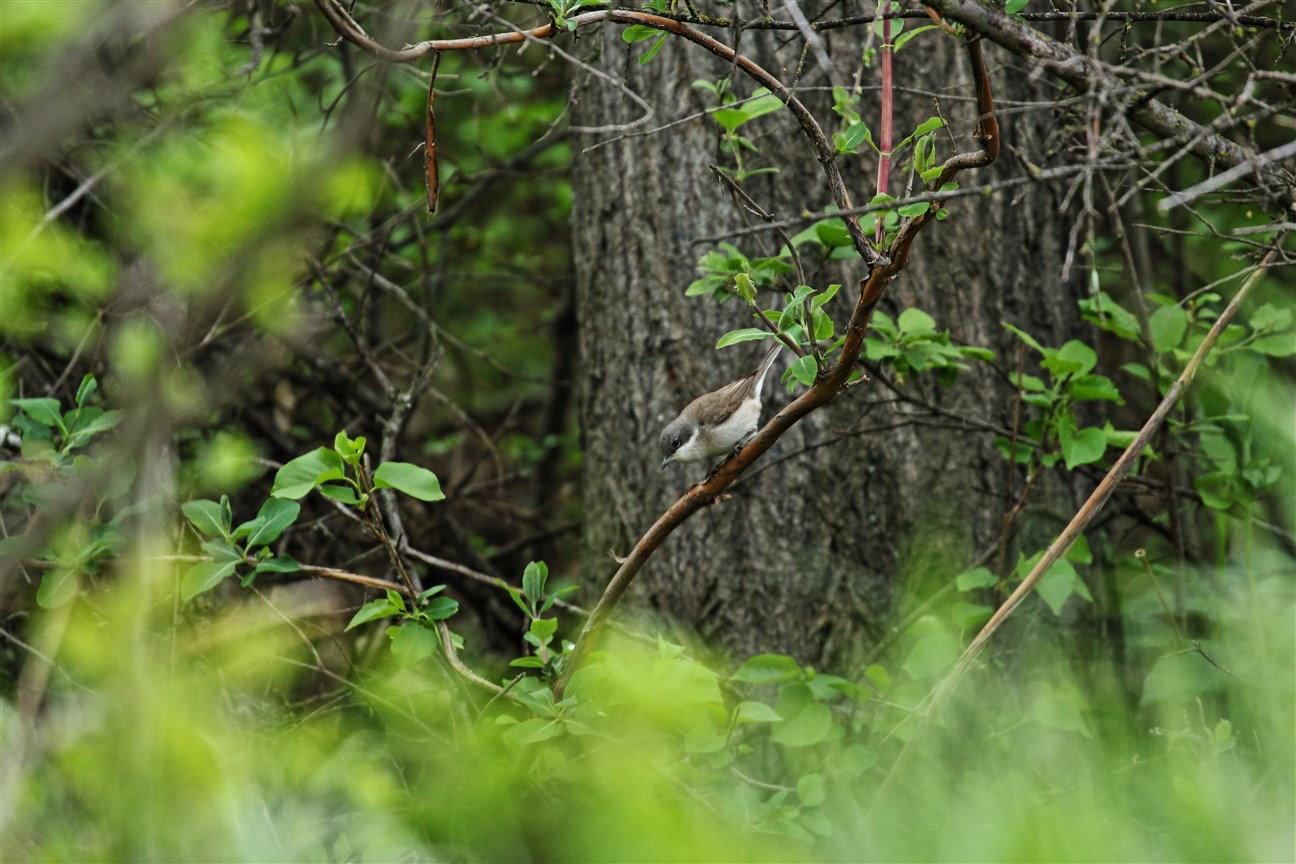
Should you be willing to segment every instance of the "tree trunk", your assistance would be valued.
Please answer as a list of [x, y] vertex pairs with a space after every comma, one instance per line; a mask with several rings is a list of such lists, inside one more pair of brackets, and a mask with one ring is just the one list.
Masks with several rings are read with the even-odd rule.
[[[1008, 468], [985, 430], [914, 412], [878, 380], [856, 386], [795, 427], [731, 489], [732, 497], [699, 513], [667, 540], [644, 569], [631, 596], [739, 657], [765, 651], [791, 654], [802, 662], [849, 671], [881, 638], [900, 590], [931, 593], [996, 544], [1007, 500]], [[580, 337], [579, 402], [584, 444], [583, 580], [587, 591], [600, 591], [614, 568], [608, 552], [624, 554], [659, 514], [710, 466], [659, 466], [657, 435], [689, 400], [753, 370], [766, 343], [714, 351], [719, 335], [754, 323], [744, 305], [683, 296], [701, 254], [715, 244], [697, 241], [754, 221], [714, 179], [706, 163], [728, 164], [732, 157], [718, 151], [718, 125], [707, 115], [649, 132], [716, 105], [714, 97], [690, 82], [720, 79], [731, 67], [696, 46], [672, 39], [652, 61], [642, 66], [643, 43], [629, 50], [618, 27], [606, 26], [583, 41], [586, 62], [621, 80], [653, 106], [653, 117], [630, 131], [578, 135], [575, 140], [573, 225]], [[1066, 236], [1055, 189], [1038, 184], [991, 196], [951, 200], [949, 220], [929, 225], [917, 242], [910, 268], [892, 285], [880, 308], [894, 316], [909, 306], [924, 309], [959, 342], [995, 349], [999, 373], [981, 364], [943, 389], [928, 375], [903, 383], [902, 390], [946, 411], [1011, 427], [1015, 391], [1002, 371], [1016, 370], [1018, 345], [1000, 323], [1007, 320], [1056, 345], [1077, 321], [1074, 290], [1060, 281]], [[789, 112], [781, 110], [741, 127], [761, 151], [746, 160], [780, 170], [746, 180], [744, 189], [778, 218], [822, 209], [832, 201], [824, 175]], [[940, 108], [961, 151], [975, 149], [969, 69], [960, 43], [933, 30], [910, 42], [896, 57], [896, 84], [940, 92]], [[579, 74], [572, 85], [573, 124], [588, 126], [631, 123], [644, 111], [606, 81]], [[746, 31], [739, 49], [790, 85], [802, 52], [797, 34]], [[806, 272], [815, 288], [844, 284], [833, 315], [843, 325], [866, 269], [858, 259]], [[1042, 162], [1044, 116], [1017, 114], [1002, 119], [1005, 143], [1033, 162]], [[828, 135], [838, 128], [829, 93], [811, 52], [796, 87]], [[824, 34], [838, 81], [851, 82], [867, 31], [861, 27]], [[877, 167], [872, 155], [838, 156], [857, 204], [873, 197]], [[931, 95], [897, 95], [896, 141], [934, 112]], [[1026, 77], [1004, 75], [993, 49], [988, 58], [998, 101], [1028, 98]], [[776, 378], [792, 359], [787, 353], [766, 382], [764, 420], [790, 399]], [[777, 254], [779, 241], [768, 232], [733, 241], [750, 257]], [[868, 90], [859, 112], [876, 131], [876, 88]], [[977, 185], [1010, 173], [996, 166], [962, 178]], [[740, 98], [751, 94], [754, 83], [741, 77], [734, 88]], [[889, 191], [903, 196], [907, 177], [895, 174]], [[866, 89], [877, 83], [877, 68], [862, 69]], [[732, 31], [711, 32], [732, 45]], [[783, 305], [771, 294], [763, 305]]]

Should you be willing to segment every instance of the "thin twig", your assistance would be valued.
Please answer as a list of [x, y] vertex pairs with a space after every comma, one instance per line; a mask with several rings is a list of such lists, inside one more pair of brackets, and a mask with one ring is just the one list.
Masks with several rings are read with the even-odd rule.
[[950, 699], [973, 662], [1000, 626], [1034, 588], [1043, 576], [1068, 550], [1103, 508], [1117, 486], [1133, 466], [1170, 411], [1190, 386], [1201, 364], [1274, 259], [1285, 238], [1285, 234], [1275, 239], [1274, 245], [1246, 280], [1211, 328], [1181, 373], [1137, 435], [1061, 533], [1050, 545], [1039, 561], [983, 627], [935, 690], [916, 730], [900, 753], [870, 805], [870, 811], [876, 808], [905, 762], [921, 732]]

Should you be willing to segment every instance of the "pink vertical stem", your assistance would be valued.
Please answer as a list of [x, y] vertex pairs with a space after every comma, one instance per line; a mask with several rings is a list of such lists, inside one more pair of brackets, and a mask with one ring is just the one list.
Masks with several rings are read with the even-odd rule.
[[[886, 194], [888, 190], [892, 143], [892, 125], [893, 103], [891, 22], [890, 18], [884, 18], [882, 23], [881, 70], [881, 118], [879, 146], [880, 152], [876, 190], [878, 194]], [[884, 221], [881, 213], [877, 215], [875, 241], [880, 245], [884, 238]], [[888, 1], [879, 3], [879, 13], [890, 12], [892, 4]]]

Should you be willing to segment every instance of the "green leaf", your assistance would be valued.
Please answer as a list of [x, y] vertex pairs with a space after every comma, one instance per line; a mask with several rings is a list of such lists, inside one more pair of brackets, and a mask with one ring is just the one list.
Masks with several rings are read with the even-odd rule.
[[548, 572], [547, 564], [542, 561], [532, 561], [525, 567], [522, 581], [523, 593], [533, 606], [541, 601], [544, 591], [544, 587], [547, 580]]
[[1259, 353], [1275, 357], [1288, 357], [1296, 354], [1296, 334], [1290, 333], [1280, 333], [1261, 336], [1252, 341], [1247, 347]]
[[229, 534], [229, 523], [224, 516], [226, 512], [218, 502], [203, 499], [185, 502], [181, 506], [182, 513], [195, 528], [202, 534], [209, 536], [225, 536]]
[[1272, 330], [1285, 330], [1293, 324], [1294, 312], [1288, 308], [1280, 308], [1271, 303], [1265, 303], [1251, 315], [1248, 323], [1252, 329], [1258, 332]]
[[71, 447], [79, 447], [86, 443], [95, 435], [113, 428], [119, 424], [124, 418], [124, 414], [119, 411], [101, 411], [96, 408], [86, 408], [71, 412], [73, 419], [72, 423], [69, 427], [67, 445]]
[[8, 400], [11, 404], [24, 411], [30, 419], [44, 426], [52, 428], [61, 428], [62, 424], [61, 406], [58, 400], [51, 398], [26, 398]]
[[[87, 373], [83, 378], [78, 387], [75, 397], [75, 404], [79, 406], [84, 405], [86, 401], [98, 388], [97, 380], [93, 374]], [[1253, 326], [1255, 326], [1254, 321], [1253, 317]]]
[[891, 687], [891, 678], [885, 667], [879, 664], [875, 663], [867, 667], [864, 671], [864, 675], [867, 680], [873, 684], [879, 694], [885, 693]]
[[1187, 312], [1176, 303], [1158, 308], [1149, 318], [1148, 323], [1154, 349], [1159, 353], [1169, 352], [1179, 345], [1187, 331], [1189, 324], [1189, 317]]
[[1193, 488], [1201, 498], [1204, 505], [1212, 509], [1224, 511], [1230, 509], [1237, 500], [1237, 492], [1234, 473], [1227, 471], [1218, 471], [1201, 474], [1193, 479]]
[[1079, 340], [1071, 340], [1055, 351], [1045, 351], [1045, 359], [1040, 364], [1059, 377], [1070, 375], [1079, 376], [1090, 372], [1097, 364], [1097, 355], [1093, 349]]
[[793, 362], [784, 378], [809, 386], [813, 384], [816, 378], [818, 371], [815, 359], [812, 355], [805, 355]]
[[866, 124], [859, 122], [850, 125], [844, 132], [835, 133], [833, 137], [837, 154], [852, 154], [857, 152], [857, 148], [867, 140], [872, 141], [871, 132]]
[[242, 562], [246, 556], [227, 539], [223, 537], [218, 537], [201, 543], [202, 550], [216, 561], [220, 562], [229, 561]]
[[526, 656], [511, 660], [509, 665], [513, 667], [530, 668], [543, 668], [545, 664], [539, 657], [531, 656]]
[[201, 562], [190, 567], [182, 577], [181, 586], [181, 596], [183, 601], [188, 601], [201, 594], [211, 590], [226, 578], [235, 572], [237, 561], [228, 560], [224, 561]]
[[351, 615], [351, 621], [342, 632], [344, 633], [378, 618], [389, 618], [398, 612], [386, 597], [378, 597], [377, 600], [371, 600], [359, 608], [354, 615]]
[[752, 281], [751, 274], [744, 272], [740, 272], [735, 275], [734, 282], [734, 288], [736, 293], [746, 302], [750, 304], [754, 303], [756, 296], [756, 289]]
[[998, 582], [998, 578], [987, 567], [978, 567], [960, 574], [956, 578], [956, 586], [959, 591], [967, 591], [995, 586]]
[[259, 524], [249, 535], [246, 546], [250, 549], [254, 547], [267, 545], [278, 539], [286, 528], [295, 521], [300, 512], [300, 505], [296, 501], [272, 497], [265, 502], [260, 509], [256, 520]]
[[300, 569], [299, 563], [292, 557], [288, 555], [279, 555], [259, 562], [254, 569], [254, 573], [286, 573], [295, 572]]
[[1040, 695], [1033, 707], [1032, 713], [1035, 720], [1045, 726], [1067, 732], [1077, 732], [1087, 738], [1092, 738], [1092, 734], [1089, 730], [1078, 707], [1061, 690], [1045, 689]]
[[832, 283], [826, 290], [811, 299], [811, 309], [820, 309], [830, 300], [835, 296], [842, 287], [840, 283]]
[[779, 654], [761, 654], [750, 658], [731, 676], [731, 680], [748, 683], [759, 684], [779, 683], [800, 678], [800, 668], [790, 656]]
[[869, 336], [865, 341], [865, 353], [866, 359], [877, 361], [900, 357], [900, 349]]
[[403, 626], [388, 627], [388, 635], [392, 638], [391, 653], [404, 666], [412, 665], [434, 654], [440, 645], [437, 634], [426, 628], [413, 623], [407, 623]]
[[504, 733], [504, 737], [515, 744], [529, 744], [542, 742], [564, 734], [565, 730], [563, 722], [557, 719], [539, 718], [534, 718], [524, 721], [510, 728]]
[[901, 313], [897, 321], [901, 335], [914, 336], [929, 335], [935, 333], [936, 327], [934, 319], [928, 313], [916, 308], [908, 308]]
[[522, 612], [530, 616], [532, 612], [523, 598], [522, 591], [509, 585], [501, 579], [496, 579], [497, 583], [506, 590], [509, 595]]
[[816, 702], [811, 702], [794, 716], [774, 725], [770, 737], [772, 741], [786, 746], [799, 747], [811, 746], [826, 739], [832, 729], [832, 715], [829, 706]]
[[60, 568], [47, 571], [41, 575], [41, 582], [37, 592], [36, 599], [39, 606], [45, 609], [51, 609], [59, 607], [71, 601], [76, 597], [79, 587], [79, 574], [76, 569], [68, 568]]
[[329, 498], [350, 505], [359, 505], [361, 500], [357, 495], [355, 490], [352, 486], [327, 483], [319, 486], [320, 493]]
[[387, 597], [382, 597], [369, 602], [363, 605], [352, 618], [343, 631], [346, 632], [364, 623], [396, 614], [398, 610], [393, 607]]
[[700, 296], [714, 293], [723, 289], [729, 284], [729, 278], [713, 275], [707, 275], [689, 284], [685, 292], [685, 297]]
[[844, 86], [836, 85], [832, 88], [834, 100], [833, 111], [849, 123], [859, 122], [859, 115], [855, 108], [861, 97], [851, 94]]
[[557, 629], [558, 623], [556, 618], [536, 618], [531, 621], [529, 631], [542, 641], [546, 640], [553, 636]]
[[747, 121], [750, 118], [746, 112], [738, 108], [722, 108], [713, 112], [712, 116], [721, 127], [726, 131], [731, 133]]
[[1020, 339], [1029, 347], [1040, 353], [1045, 353], [1043, 346], [1027, 333], [1019, 328], [1006, 322], [1002, 322], [1002, 325]]
[[802, 804], [807, 807], [816, 807], [824, 803], [826, 796], [825, 784], [823, 775], [819, 773], [810, 773], [799, 778], [796, 785], [797, 795]]
[[742, 108], [750, 119], [779, 111], [784, 107], [784, 103], [781, 99], [774, 95], [766, 88], [761, 87], [753, 90], [753, 97], [743, 104]]
[[1074, 378], [1069, 383], [1066, 389], [1076, 401], [1108, 400], [1124, 405], [1124, 400], [1113, 382], [1105, 376], [1093, 374], [1089, 374]]
[[355, 466], [362, 456], [365, 448], [366, 438], [362, 435], [352, 440], [344, 431], [340, 431], [335, 435], [334, 450], [337, 454], [348, 465]]
[[958, 353], [964, 357], [971, 359], [989, 362], [994, 361], [997, 356], [994, 351], [976, 346], [957, 346]]
[[1138, 342], [1141, 338], [1141, 330], [1137, 317], [1118, 303], [1105, 292], [1099, 291], [1094, 296], [1080, 300], [1078, 304], [1084, 318], [1094, 323], [1102, 329], [1128, 341]]
[[452, 617], [459, 609], [459, 602], [449, 597], [434, 597], [422, 611], [426, 614], [429, 620], [443, 620]]
[[[937, 29], [937, 25], [926, 25], [911, 30], [907, 30], [900, 34], [894, 41], [894, 50], [898, 51], [910, 40], [921, 33], [932, 30]], [[943, 120], [940, 125], [945, 125]]]
[[[631, 25], [622, 31], [621, 38], [627, 43], [631, 44], [665, 34], [661, 30], [643, 25]], [[695, 82], [695, 86], [700, 83], [707, 84], [710, 82]]]
[[[1089, 598], [1087, 588], [1079, 578], [1072, 564], [1064, 558], [1053, 564], [1037, 584], [1035, 590], [1056, 615], [1060, 615], [1065, 602], [1073, 595]], [[1042, 553], [1031, 558], [1032, 563], [1038, 561]]]
[[1222, 676], [1194, 654], [1174, 653], [1162, 656], [1154, 664], [1144, 680], [1140, 704], [1146, 706], [1161, 703], [1173, 703], [1176, 710], [1181, 710], [1200, 701], [1200, 697], [1219, 687]]
[[315, 450], [291, 460], [277, 471], [272, 489], [272, 497], [299, 499], [327, 481], [344, 479], [344, 461], [333, 449], [321, 447]]
[[717, 343], [716, 348], [720, 349], [734, 344], [765, 339], [773, 335], [767, 330], [759, 328], [744, 328], [731, 331], [723, 335]]
[[824, 220], [815, 224], [812, 229], [814, 238], [827, 248], [832, 249], [839, 247], [851, 246], [852, 242], [847, 227], [837, 220]]
[[816, 308], [812, 310], [812, 324], [815, 340], [824, 341], [832, 339], [835, 333], [835, 324], [831, 318], [824, 312], [820, 309]]
[[424, 501], [440, 501], [445, 497], [435, 474], [429, 470], [413, 464], [402, 462], [386, 462], [379, 465], [374, 474], [374, 488], [392, 488]]
[[[443, 584], [427, 588], [419, 594], [416, 599], [416, 607], [426, 602], [429, 598], [438, 593], [445, 590], [447, 586]], [[495, 580], [502, 585], [502, 580]]]
[[898, 208], [899, 215], [909, 218], [920, 216], [927, 212], [932, 206], [932, 202], [919, 202], [902, 206]]
[[1090, 464], [1099, 461], [1105, 452], [1107, 441], [1104, 431], [1098, 427], [1087, 427], [1077, 431], [1070, 435], [1060, 435], [1060, 443], [1067, 469], [1071, 470], [1080, 465]]
[[656, 41], [643, 56], [639, 57], [639, 65], [645, 65], [653, 59], [665, 44], [667, 39], [667, 34], [663, 32]]
[[915, 643], [901, 666], [909, 676], [918, 681], [928, 680], [942, 674], [951, 667], [961, 652], [961, 644], [951, 635], [941, 630], [922, 637]]
[[966, 629], [982, 624], [989, 619], [995, 609], [985, 605], [968, 603], [964, 601], [957, 601], [954, 605], [952, 611], [953, 618], [959, 629]]
[[771, 707], [763, 702], [755, 701], [743, 701], [735, 707], [733, 716], [735, 723], [767, 723], [780, 722], [783, 718]]
[[574, 584], [557, 589], [557, 590], [549, 592], [539, 610], [542, 613], [548, 611], [555, 603], [561, 597], [578, 590], [579, 586]]

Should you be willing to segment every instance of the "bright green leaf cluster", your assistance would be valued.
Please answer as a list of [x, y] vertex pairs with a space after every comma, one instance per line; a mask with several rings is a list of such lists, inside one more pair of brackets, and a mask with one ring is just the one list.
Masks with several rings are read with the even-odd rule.
[[[9, 423], [20, 438], [20, 462], [0, 461], [0, 475], [12, 473], [27, 476], [21, 487], [21, 500], [34, 508], [52, 513], [65, 512], [68, 500], [94, 489], [95, 514], [103, 513], [105, 505], [124, 496], [134, 478], [134, 465], [128, 461], [83, 452], [100, 436], [119, 425], [123, 415], [118, 410], [106, 410], [90, 403], [99, 389], [94, 375], [85, 375], [78, 386], [72, 407], [65, 411], [59, 401], [49, 397], [9, 399], [8, 404], [19, 411]], [[124, 507], [109, 519], [97, 515], [86, 522], [73, 515], [54, 529], [42, 547], [26, 535], [13, 535], [0, 540], [0, 555], [38, 558], [49, 565], [42, 573], [36, 599], [41, 608], [53, 608], [65, 604], [76, 596], [82, 577], [96, 575], [105, 560], [119, 552], [125, 541], [119, 525], [133, 510]]]
[[543, 617], [561, 597], [576, 590], [577, 586], [571, 585], [546, 593], [546, 585], [549, 575], [547, 565], [542, 561], [531, 561], [524, 570], [521, 589], [499, 582], [529, 621], [522, 639], [533, 647], [533, 655], [514, 659], [510, 664], [516, 667], [544, 669], [548, 675], [555, 677], [562, 672], [561, 661], [569, 646], [563, 645], [563, 651], [554, 652], [551, 648], [558, 626], [557, 619]]
[[[279, 498], [300, 499], [316, 488], [328, 498], [363, 509], [367, 506], [370, 491], [363, 487], [359, 465], [367, 442], [363, 435], [352, 440], [343, 432], [338, 432], [332, 449], [322, 447], [289, 461], [276, 474], [271, 494]], [[391, 488], [422, 500], [431, 502], [445, 499], [438, 480], [433, 472], [419, 466], [402, 462], [387, 462], [379, 465], [373, 476], [373, 489]]]
[[275, 555], [268, 546], [279, 539], [300, 513], [300, 505], [295, 501], [271, 497], [263, 504], [255, 518], [232, 528], [232, 511], [228, 498], [223, 495], [219, 502], [202, 499], [188, 501], [181, 505], [182, 513], [203, 539], [201, 549], [211, 560], [197, 563], [188, 568], [181, 580], [181, 597], [186, 601], [211, 590], [232, 575], [243, 569], [242, 584], [246, 588], [261, 573], [289, 573], [299, 569], [298, 563], [290, 555]]
[[1071, 340], [1059, 348], [1045, 347], [1023, 330], [1005, 322], [1005, 327], [1016, 335], [1026, 345], [1041, 355], [1040, 366], [1049, 373], [1047, 382], [1035, 376], [1019, 373], [1015, 375], [1023, 403], [1040, 409], [1040, 413], [1025, 423], [1016, 442], [1001, 435], [995, 445], [1006, 456], [1026, 465], [1036, 458], [1044, 467], [1053, 467], [1061, 457], [1069, 470], [1100, 461], [1109, 445], [1125, 437], [1107, 424], [1103, 427], [1080, 427], [1075, 412], [1076, 404], [1087, 401], [1109, 401], [1122, 405], [1125, 401], [1109, 377], [1093, 373], [1098, 358], [1094, 350], [1078, 340]]
[[721, 106], [712, 112], [712, 116], [720, 127], [722, 135], [719, 149], [734, 156], [735, 165], [733, 169], [721, 167], [724, 172], [738, 182], [759, 174], [777, 173], [778, 169], [773, 167], [750, 169], [745, 166], [742, 155], [744, 151], [758, 154], [759, 150], [751, 139], [737, 132], [740, 127], [761, 116], [780, 110], [785, 103], [765, 88], [757, 88], [748, 99], [740, 101], [732, 91], [730, 80], [726, 78], [717, 83], [700, 79], [693, 82], [693, 87], [707, 91], [717, 98]]
[[703, 275], [688, 286], [686, 296], [711, 296], [717, 299], [725, 299], [731, 296], [745, 297], [750, 294], [754, 298], [754, 290], [771, 288], [783, 274], [790, 272], [793, 268], [787, 259], [781, 256], [750, 259], [730, 243], [721, 243], [718, 249], [706, 252], [698, 262], [698, 268]]
[[925, 312], [916, 308], [905, 309], [895, 320], [881, 311], [875, 312], [870, 323], [870, 334], [866, 337], [864, 357], [894, 370], [897, 383], [903, 385], [912, 374], [933, 371], [943, 386], [951, 386], [958, 371], [970, 368], [962, 361], [971, 360], [992, 361], [995, 355], [987, 349], [970, 346], [959, 346], [952, 344], [949, 330], [938, 330], [934, 319]]

